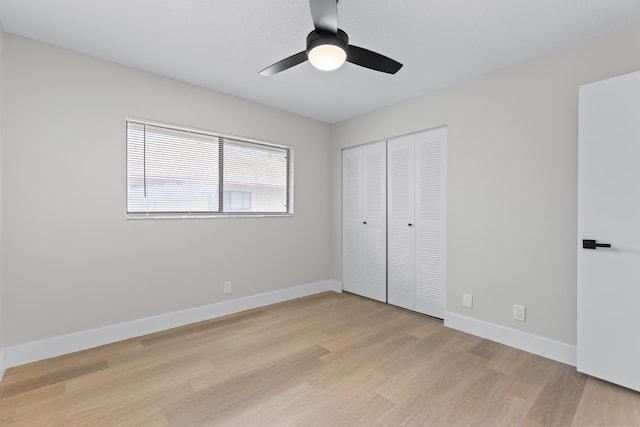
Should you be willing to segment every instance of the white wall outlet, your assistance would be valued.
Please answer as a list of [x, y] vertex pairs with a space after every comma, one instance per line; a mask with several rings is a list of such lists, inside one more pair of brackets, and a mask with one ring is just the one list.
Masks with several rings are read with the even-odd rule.
[[224, 284], [224, 294], [230, 294], [231, 292], [231, 281], [225, 281]]
[[470, 308], [472, 308], [473, 304], [473, 294], [463, 293], [462, 303], [463, 307]]
[[522, 305], [514, 304], [513, 307], [513, 319], [520, 321], [525, 322], [525, 318], [526, 307]]

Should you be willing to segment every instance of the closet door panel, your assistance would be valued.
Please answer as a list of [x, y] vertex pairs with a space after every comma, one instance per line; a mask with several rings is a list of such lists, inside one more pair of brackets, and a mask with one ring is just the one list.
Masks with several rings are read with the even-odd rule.
[[363, 243], [363, 281], [360, 294], [383, 302], [387, 302], [386, 269], [387, 227], [386, 216], [386, 206], [387, 202], [386, 193], [386, 142], [380, 142], [363, 146], [364, 171], [363, 208], [363, 232], [364, 236]]
[[388, 222], [389, 234], [388, 261], [388, 303], [413, 310], [415, 303], [414, 280], [414, 251], [415, 241], [413, 228], [414, 224], [414, 147], [413, 136], [409, 135], [389, 141], [387, 148], [388, 170], [389, 175], [388, 184]]
[[363, 162], [360, 149], [343, 150], [343, 197], [342, 201], [343, 211], [343, 289], [350, 292], [359, 293], [362, 286], [362, 244], [363, 238], [362, 215], [362, 188]]
[[386, 220], [386, 142], [380, 142], [343, 151], [343, 290], [381, 301], [386, 301], [386, 247], [387, 243]]
[[416, 225], [416, 242], [415, 291], [416, 298], [415, 307], [416, 311], [436, 317], [443, 318], [445, 305], [445, 231], [444, 225], [445, 189], [445, 148], [446, 128], [416, 134], [415, 141]]

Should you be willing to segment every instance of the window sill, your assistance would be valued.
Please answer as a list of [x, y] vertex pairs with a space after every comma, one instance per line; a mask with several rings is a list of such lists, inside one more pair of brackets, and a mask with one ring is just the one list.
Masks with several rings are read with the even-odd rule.
[[186, 215], [150, 214], [126, 214], [126, 220], [159, 220], [194, 219], [217, 219], [240, 218], [262, 218], [285, 217], [293, 217], [294, 213], [284, 213], [262, 214], [257, 213], [255, 214], [248, 214], [231, 213], [227, 214], [219, 214], [211, 215], [207, 214], [193, 215], [184, 214]]

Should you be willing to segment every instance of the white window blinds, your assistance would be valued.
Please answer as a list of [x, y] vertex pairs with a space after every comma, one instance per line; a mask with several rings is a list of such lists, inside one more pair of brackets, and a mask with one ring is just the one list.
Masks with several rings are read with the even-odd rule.
[[143, 121], [127, 120], [127, 213], [133, 215], [170, 215], [263, 214], [286, 214], [292, 212], [290, 200], [291, 148], [237, 139], [200, 131], [187, 130], [166, 125], [152, 124]]

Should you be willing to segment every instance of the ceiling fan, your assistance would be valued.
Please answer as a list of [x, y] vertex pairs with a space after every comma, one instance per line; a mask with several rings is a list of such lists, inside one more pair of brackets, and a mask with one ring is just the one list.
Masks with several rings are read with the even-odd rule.
[[330, 71], [339, 68], [345, 61], [377, 71], [394, 74], [402, 67], [401, 63], [378, 53], [353, 45], [349, 45], [348, 35], [337, 26], [337, 0], [310, 0], [311, 14], [315, 29], [308, 34], [306, 50], [279, 61], [259, 72], [262, 76], [270, 76], [295, 66], [307, 60], [315, 67], [321, 70]]

